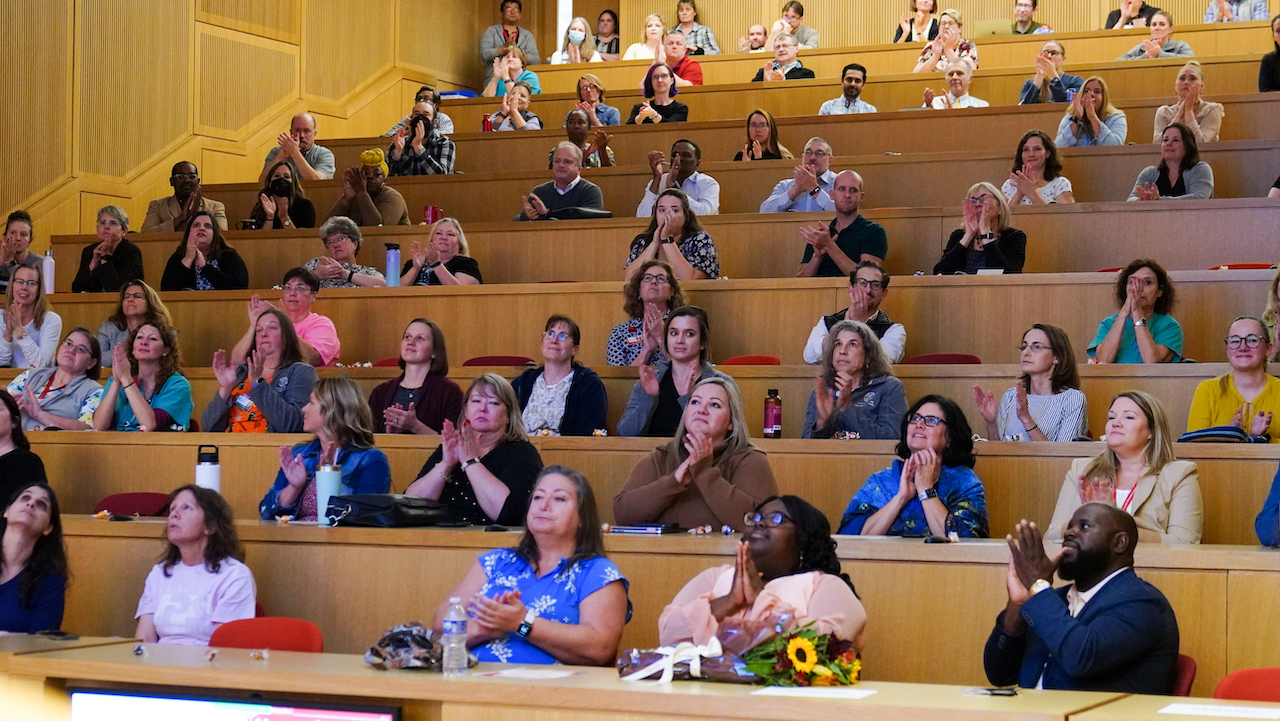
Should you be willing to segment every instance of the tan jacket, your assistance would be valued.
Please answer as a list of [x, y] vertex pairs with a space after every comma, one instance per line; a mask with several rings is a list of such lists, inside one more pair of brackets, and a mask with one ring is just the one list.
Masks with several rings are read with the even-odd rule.
[[[1173, 461], [1166, 465], [1158, 476], [1146, 475], [1136, 485], [1129, 508], [1139, 528], [1160, 533], [1162, 543], [1200, 543], [1203, 525], [1203, 503], [1198, 481], [1198, 469], [1195, 463], [1186, 461]], [[1065, 528], [1075, 511], [1083, 504], [1079, 491], [1079, 479], [1093, 458], [1074, 459], [1066, 475], [1051, 521], [1044, 535], [1046, 541], [1061, 542]]]
[[[174, 221], [181, 213], [181, 205], [173, 195], [168, 197], [151, 201], [148, 208], [142, 227], [142, 232], [180, 232], [185, 231], [185, 227], [175, 227]], [[202, 201], [202, 209], [212, 214], [222, 232], [228, 230], [228, 226], [224, 204], [206, 197]]]

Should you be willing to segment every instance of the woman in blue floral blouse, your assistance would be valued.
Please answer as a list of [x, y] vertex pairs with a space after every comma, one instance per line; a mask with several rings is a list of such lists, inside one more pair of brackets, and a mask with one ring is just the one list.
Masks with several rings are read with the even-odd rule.
[[947, 536], [953, 532], [962, 537], [986, 538], [989, 534], [984, 488], [972, 469], [976, 460], [973, 450], [972, 431], [962, 411], [954, 401], [938, 395], [927, 395], [916, 401], [903, 418], [896, 459], [888, 469], [873, 474], [852, 499], [842, 519], [839, 533], [852, 535]]
[[[481, 555], [461, 582], [445, 598], [463, 598], [471, 621], [468, 625], [468, 646], [481, 661], [528, 664], [609, 665], [614, 661], [625, 623], [629, 620], [628, 581], [604, 554], [603, 535], [593, 491], [583, 473], [555, 464], [540, 471], [525, 518], [525, 531], [517, 547], [494, 550]], [[434, 628], [439, 632], [450, 605], [446, 599], [435, 611]]]

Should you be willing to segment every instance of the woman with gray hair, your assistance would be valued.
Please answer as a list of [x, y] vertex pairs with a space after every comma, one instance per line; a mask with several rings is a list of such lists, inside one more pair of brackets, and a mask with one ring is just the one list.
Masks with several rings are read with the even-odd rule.
[[874, 332], [864, 322], [843, 320], [833, 325], [824, 339], [820, 374], [808, 403], [802, 438], [828, 438], [897, 439], [901, 421], [907, 406], [904, 384], [892, 374], [891, 366]]
[[1005, 273], [1021, 273], [1024, 266], [1027, 240], [1024, 232], [1010, 226], [1011, 211], [1003, 193], [990, 183], [982, 182], [971, 186], [966, 199], [962, 202], [963, 227], [953, 231], [940, 260], [933, 269], [934, 274], [975, 274], [982, 270], [990, 269]]
[[320, 227], [319, 235], [329, 255], [311, 259], [303, 267], [315, 273], [320, 280], [322, 288], [382, 287], [386, 285], [385, 276], [374, 267], [361, 265], [354, 262], [363, 242], [359, 227], [350, 219], [344, 216], [331, 217]]
[[120, 206], [110, 205], [99, 209], [97, 223], [97, 241], [85, 247], [82, 251], [79, 267], [71, 288], [72, 292], [117, 292], [123, 283], [144, 278], [143, 258], [140, 249], [125, 237], [129, 227], [129, 216]]

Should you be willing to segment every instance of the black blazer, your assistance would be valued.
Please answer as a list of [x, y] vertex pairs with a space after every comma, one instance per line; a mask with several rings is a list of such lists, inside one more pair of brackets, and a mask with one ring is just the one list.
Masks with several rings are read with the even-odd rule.
[[[988, 242], [983, 249], [986, 259], [986, 268], [1003, 268], [1006, 274], [1021, 273], [1025, 262], [1027, 238], [1024, 232], [1015, 228], [1007, 228], [999, 234], [994, 242]], [[959, 228], [951, 234], [941, 259], [934, 267], [933, 274], [952, 274], [965, 269], [968, 249], [959, 244], [964, 235], [964, 228]]]
[[72, 285], [72, 292], [117, 292], [123, 284], [133, 280], [144, 280], [143, 258], [140, 249], [126, 237], [122, 239], [109, 259], [105, 260], [95, 269], [90, 271], [89, 266], [92, 260], [94, 249], [98, 246], [98, 242], [91, 243], [83, 249], [78, 270]]
[[[788, 71], [784, 76], [785, 80], [808, 79], [815, 79], [815, 72], [802, 66], [798, 66]], [[764, 79], [764, 70], [762, 68], [757, 71], [756, 75], [751, 82], [762, 82]]]
[[[207, 263], [202, 275], [213, 285], [215, 290], [232, 290], [249, 288], [249, 275], [245, 263], [234, 249], [229, 248], [218, 261], [220, 268], [215, 268]], [[181, 264], [186, 252], [184, 248], [175, 251], [168, 261], [161, 280], [161, 291], [197, 290], [196, 270], [194, 264], [190, 269]]]
[[[936, 39], [939, 29], [938, 19], [935, 17], [931, 19], [927, 34], [927, 40], [931, 41]], [[901, 25], [896, 26], [893, 43], [906, 42], [911, 42], [910, 37], [903, 32]]]

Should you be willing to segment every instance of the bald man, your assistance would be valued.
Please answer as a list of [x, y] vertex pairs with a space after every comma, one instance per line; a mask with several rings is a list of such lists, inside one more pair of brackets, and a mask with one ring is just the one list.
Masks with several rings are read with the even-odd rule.
[[[984, 666], [989, 682], [998, 687], [1015, 684], [1025, 688], [1102, 691], [1168, 695], [1173, 691], [1179, 647], [1179, 633], [1174, 611], [1160, 590], [1138, 577], [1133, 569], [1138, 530], [1133, 517], [1108, 502], [1089, 502], [1078, 508], [1064, 532], [1062, 549], [1050, 559], [1036, 524], [1022, 520], [1007, 541], [1012, 555], [1006, 580], [1009, 602], [998, 618], [984, 650]], [[1052, 588], [1054, 572], [1071, 585]]]
[[308, 180], [325, 180], [333, 178], [336, 168], [334, 155], [329, 149], [315, 144], [317, 126], [315, 118], [308, 113], [301, 113], [293, 117], [289, 131], [281, 133], [278, 137], [278, 144], [266, 157], [259, 179], [259, 183], [265, 183], [268, 174], [277, 157], [282, 153], [293, 162], [301, 179]]
[[886, 230], [880, 225], [860, 215], [860, 205], [865, 198], [863, 178], [855, 171], [847, 170], [836, 175], [830, 194], [837, 215], [827, 228], [800, 227], [800, 233], [806, 244], [798, 273], [799, 277], [846, 277], [852, 275], [861, 261], [874, 261], [882, 264], [887, 254], [888, 246]]

